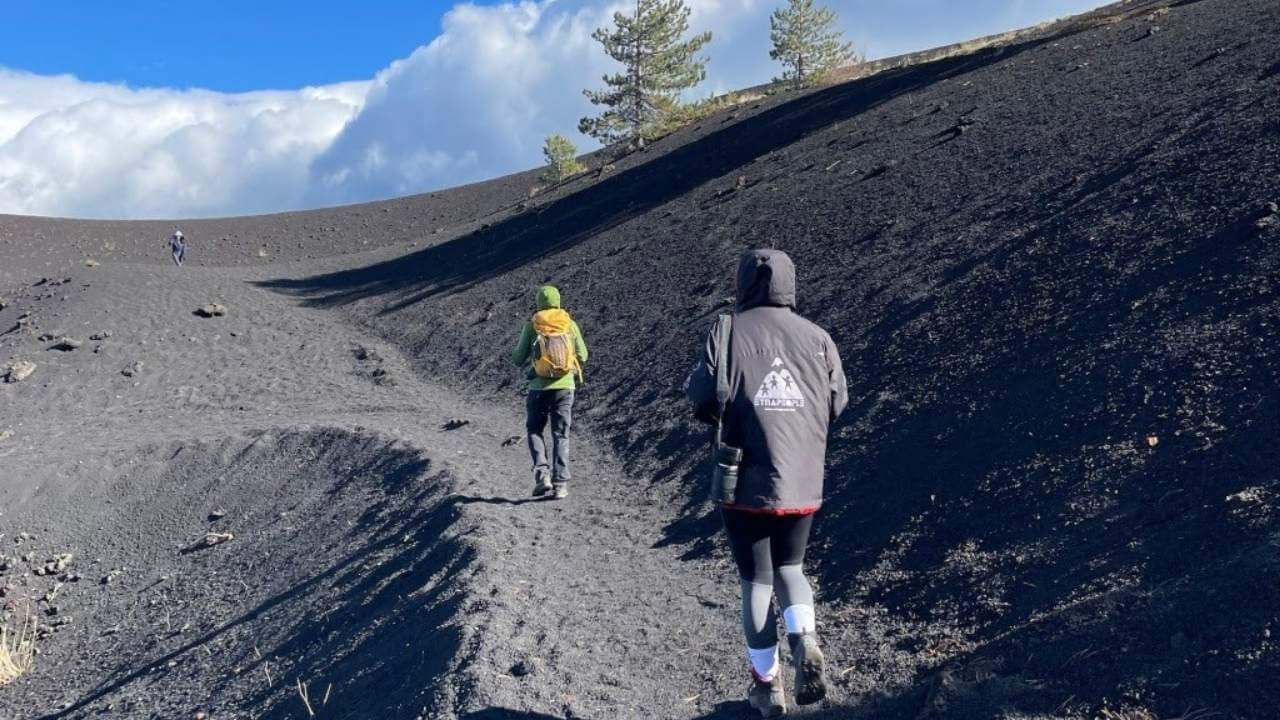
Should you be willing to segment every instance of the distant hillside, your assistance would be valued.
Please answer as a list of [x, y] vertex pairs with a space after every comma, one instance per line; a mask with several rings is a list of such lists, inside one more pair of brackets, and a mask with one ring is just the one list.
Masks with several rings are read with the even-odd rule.
[[654, 145], [643, 162], [451, 242], [356, 269], [276, 285], [321, 307], [337, 308], [406, 349], [427, 377], [508, 399], [516, 386], [504, 353], [536, 283], [557, 282], [594, 348], [581, 432], [606, 437], [637, 483], [652, 484], [655, 497], [686, 498], [664, 535], [694, 558], [710, 551], [716, 523], [701, 503], [701, 431], [690, 425], [679, 390], [687, 364], [714, 314], [728, 309], [733, 259], [746, 246], [778, 246], [796, 257], [803, 313], [831, 329], [844, 355], [854, 398], [831, 447], [830, 499], [820, 525], [822, 595], [850, 625], [831, 620], [828, 631], [851, 634], [865, 682], [898, 688], [873, 707], [931, 707], [939, 716], [1008, 705], [1030, 712], [1083, 716], [1140, 707], [1169, 718], [1189, 710], [1263, 719], [1279, 701], [1275, 638], [1280, 568], [1278, 429], [1280, 220], [1275, 215], [1280, 169], [1280, 6], [1263, 0], [1124, 3], [1111, 21], [1056, 25], [1004, 45], [896, 69], [801, 96], [727, 112]]

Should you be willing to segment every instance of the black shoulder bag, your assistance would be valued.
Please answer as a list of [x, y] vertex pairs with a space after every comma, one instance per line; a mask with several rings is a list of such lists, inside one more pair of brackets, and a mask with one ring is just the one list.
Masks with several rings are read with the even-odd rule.
[[729, 367], [733, 315], [721, 315], [718, 327], [716, 361], [716, 397], [719, 404], [713, 442], [713, 468], [710, 492], [712, 502], [723, 504], [733, 504], [736, 500], [739, 468], [743, 458], [743, 450], [723, 444], [723, 427], [730, 398]]

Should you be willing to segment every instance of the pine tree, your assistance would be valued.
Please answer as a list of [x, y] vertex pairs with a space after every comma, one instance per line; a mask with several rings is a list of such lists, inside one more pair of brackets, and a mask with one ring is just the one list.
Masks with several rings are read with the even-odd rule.
[[610, 57], [624, 65], [624, 72], [602, 77], [607, 89], [583, 91], [592, 103], [606, 108], [600, 116], [581, 119], [578, 130], [609, 144], [626, 139], [641, 147], [646, 135], [661, 125], [663, 118], [679, 105], [679, 93], [700, 83], [705, 77], [706, 58], [696, 55], [711, 39], [711, 32], [705, 32], [685, 40], [690, 10], [682, 0], [636, 0], [634, 14], [614, 13], [615, 29], [599, 28], [593, 35]]
[[584, 167], [577, 161], [577, 150], [571, 141], [559, 134], [551, 134], [546, 139], [543, 150], [547, 163], [547, 168], [541, 176], [542, 181], [550, 183], [558, 183], [578, 173], [583, 171]]
[[801, 86], [818, 81], [835, 69], [852, 63], [860, 59], [835, 25], [837, 17], [834, 11], [824, 6], [815, 6], [814, 0], [788, 0], [788, 5], [775, 11], [770, 18], [772, 47], [770, 57], [784, 65], [784, 73], [779, 80]]

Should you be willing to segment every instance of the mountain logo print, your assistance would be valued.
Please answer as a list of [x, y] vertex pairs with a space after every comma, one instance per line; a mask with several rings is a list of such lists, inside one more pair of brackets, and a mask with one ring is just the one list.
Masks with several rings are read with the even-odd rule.
[[775, 358], [772, 364], [770, 372], [764, 378], [754, 397], [754, 405], [766, 410], [787, 411], [794, 411], [805, 406], [805, 399], [793, 375], [780, 358]]

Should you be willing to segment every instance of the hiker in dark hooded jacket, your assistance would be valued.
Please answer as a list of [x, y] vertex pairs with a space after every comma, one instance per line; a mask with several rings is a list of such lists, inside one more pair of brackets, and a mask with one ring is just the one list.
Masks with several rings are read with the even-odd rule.
[[[539, 497], [550, 493], [554, 499], [567, 498], [570, 478], [569, 457], [569, 439], [575, 390], [582, 378], [582, 367], [588, 359], [588, 352], [580, 327], [561, 306], [561, 296], [557, 288], [547, 284], [537, 291], [536, 301], [538, 310], [524, 325], [510, 359], [516, 366], [525, 367], [529, 382], [526, 404], [526, 425], [527, 441], [532, 460], [535, 480], [533, 495]], [[550, 463], [543, 434], [549, 421], [552, 428], [552, 449]]]
[[[848, 403], [848, 390], [837, 348], [827, 332], [796, 313], [795, 267], [785, 252], [753, 249], [742, 256], [737, 277], [737, 305], [733, 315], [719, 317], [686, 386], [697, 417], [710, 423], [721, 422], [722, 444], [742, 450], [735, 494], [720, 504], [724, 526], [741, 581], [743, 626], [754, 680], [748, 695], [749, 704], [767, 718], [785, 713], [786, 707], [772, 597], [776, 591], [796, 672], [795, 700], [801, 705], [819, 702], [827, 693], [824, 659], [817, 640], [813, 593], [801, 567], [814, 516], [822, 503], [826, 446], [829, 428]], [[727, 358], [723, 386], [728, 396], [717, 396], [718, 358]], [[728, 348], [719, 347], [727, 336]]]

